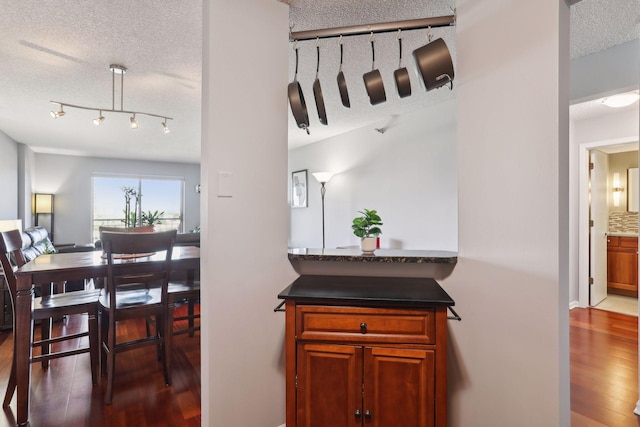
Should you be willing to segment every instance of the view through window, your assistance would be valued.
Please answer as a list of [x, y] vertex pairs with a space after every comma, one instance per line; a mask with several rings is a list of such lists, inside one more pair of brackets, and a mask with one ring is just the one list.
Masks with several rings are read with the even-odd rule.
[[131, 198], [130, 206], [138, 225], [147, 225], [148, 221], [144, 221], [149, 217], [155, 217], [157, 212], [158, 218], [153, 224], [156, 231], [175, 229], [183, 233], [184, 179], [168, 178], [93, 176], [93, 241], [99, 239], [99, 226], [120, 227], [125, 227], [125, 188], [130, 188], [140, 194], [140, 203], [137, 213], [135, 209], [135, 199]]

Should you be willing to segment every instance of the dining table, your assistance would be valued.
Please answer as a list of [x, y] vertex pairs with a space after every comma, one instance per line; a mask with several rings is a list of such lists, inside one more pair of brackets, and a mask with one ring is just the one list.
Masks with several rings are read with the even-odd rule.
[[[32, 315], [32, 304], [35, 288], [43, 285], [65, 281], [98, 278], [103, 278], [107, 276], [107, 262], [101, 250], [90, 252], [43, 254], [16, 270], [17, 285], [16, 290], [14, 313], [14, 331], [17, 390], [17, 425], [24, 425], [28, 422], [30, 398], [31, 373], [30, 364], [34, 323]], [[192, 272], [200, 269], [200, 248], [193, 246], [175, 246], [172, 255], [171, 270]], [[159, 253], [124, 256], [114, 259], [114, 263], [122, 264], [129, 267], [133, 273], [143, 268], [150, 263], [161, 262], [167, 257], [164, 251]]]

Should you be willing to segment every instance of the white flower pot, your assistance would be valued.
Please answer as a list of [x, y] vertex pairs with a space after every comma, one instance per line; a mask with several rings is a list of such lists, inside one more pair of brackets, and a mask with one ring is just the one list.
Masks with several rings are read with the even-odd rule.
[[374, 253], [375, 250], [377, 245], [377, 238], [375, 237], [363, 237], [361, 240], [361, 248], [362, 252], [366, 254], [370, 254]]

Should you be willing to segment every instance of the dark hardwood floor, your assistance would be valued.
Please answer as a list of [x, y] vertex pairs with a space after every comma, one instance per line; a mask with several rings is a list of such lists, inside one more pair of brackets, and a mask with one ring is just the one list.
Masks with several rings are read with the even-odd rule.
[[[54, 360], [48, 370], [42, 370], [39, 364], [32, 365], [32, 391], [30, 425], [34, 427], [127, 426], [200, 426], [200, 338], [198, 333], [190, 339], [186, 334], [175, 336], [173, 387], [164, 386], [161, 364], [156, 359], [156, 351], [137, 350], [120, 354], [116, 366], [117, 375], [112, 406], [104, 405], [104, 381], [94, 388], [91, 384], [88, 354]], [[571, 401], [572, 427], [615, 427], [640, 426], [640, 418], [632, 414], [638, 399], [638, 318], [596, 309], [572, 309], [570, 313]], [[12, 353], [12, 333], [0, 331], [0, 398], [3, 397], [9, 373]], [[65, 322], [57, 322], [54, 327], [78, 330], [87, 323], [79, 316], [73, 316]], [[15, 397], [11, 407], [0, 414], [0, 427], [14, 425]], [[144, 334], [144, 323], [128, 323], [118, 331], [122, 334]]]
[[638, 318], [597, 309], [583, 309], [577, 308], [570, 311], [570, 343], [572, 427], [600, 427], [604, 426], [617, 427], [640, 426], [640, 418], [633, 413], [638, 397]]
[[[200, 377], [200, 336], [197, 332], [193, 338], [185, 334], [174, 336], [173, 370], [173, 386], [167, 387], [164, 383], [161, 362], [157, 361], [155, 349], [147, 348], [120, 353], [116, 360], [116, 373], [112, 406], [103, 404], [106, 381], [104, 376], [96, 387], [92, 387], [88, 353], [54, 360], [46, 371], [37, 364], [32, 365], [32, 376], [30, 426], [36, 427], [127, 426], [201, 426], [200, 400], [201, 396]], [[12, 352], [12, 332], [0, 332], [0, 401], [3, 397], [10, 372]], [[53, 327], [76, 331], [86, 326], [86, 320], [80, 316], [72, 316], [64, 322], [56, 322]], [[127, 322], [117, 332], [129, 336], [144, 336], [144, 322]], [[15, 396], [11, 405], [0, 416], [0, 427], [15, 425]], [[176, 309], [184, 310], [184, 306]]]

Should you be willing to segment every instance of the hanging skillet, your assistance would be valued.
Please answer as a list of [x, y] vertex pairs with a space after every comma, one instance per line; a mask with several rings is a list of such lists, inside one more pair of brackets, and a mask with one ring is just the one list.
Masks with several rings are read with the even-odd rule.
[[309, 119], [303, 93], [299, 83], [297, 80], [298, 66], [298, 47], [295, 48], [296, 62], [294, 80], [288, 84], [288, 98], [292, 113], [299, 128], [305, 130], [309, 135]]
[[449, 83], [451, 89], [453, 88], [454, 70], [452, 59], [450, 53], [446, 44], [441, 37], [431, 42], [430, 27], [427, 33], [428, 43], [425, 45], [413, 51], [413, 54], [425, 88], [428, 91], [438, 88]]
[[328, 125], [325, 107], [320, 82], [318, 76], [319, 71], [320, 53], [320, 49], [317, 41], [316, 43], [317, 56], [317, 60], [316, 77], [313, 86], [313, 91], [318, 114], [319, 116], [319, 120], [321, 124]]
[[371, 105], [375, 105], [386, 101], [386, 95], [382, 78], [379, 70], [375, 68], [375, 53], [373, 37], [373, 33], [371, 33], [370, 40], [372, 51], [372, 70], [364, 74], [363, 78], [367, 93], [369, 97]]
[[350, 109], [350, 101], [345, 78], [342, 70], [343, 60], [343, 51], [342, 36], [340, 36], [340, 42], [339, 40], [340, 48], [340, 63], [339, 72], [337, 76], [337, 82], [340, 96], [343, 106]]
[[402, 67], [402, 39], [400, 36], [400, 30], [398, 30], [398, 35], [397, 37], [399, 45], [399, 62], [398, 69], [394, 71], [394, 75], [397, 92], [400, 98], [403, 98], [411, 95], [411, 85], [408, 71], [406, 67]]

